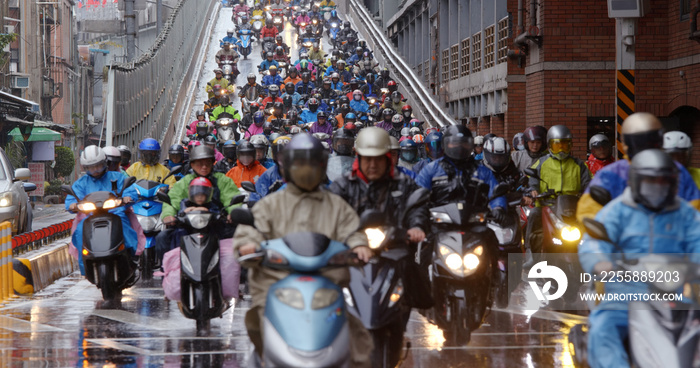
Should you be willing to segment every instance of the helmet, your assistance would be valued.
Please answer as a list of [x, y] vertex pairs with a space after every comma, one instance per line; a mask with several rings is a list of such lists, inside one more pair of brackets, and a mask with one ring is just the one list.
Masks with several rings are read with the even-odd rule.
[[273, 53], [268, 51], [265, 55], [266, 59], [272, 58], [274, 56]]
[[319, 111], [316, 116], [317, 116], [317, 119], [323, 118], [327, 119], [328, 118], [328, 114], [324, 111]]
[[411, 136], [413, 135], [410, 135], [410, 128], [406, 127], [403, 127], [400, 133], [402, 137], [406, 137]]
[[[426, 152], [430, 158], [434, 160], [442, 157], [444, 152], [442, 142], [443, 137], [441, 133], [437, 132], [433, 132], [428, 134], [424, 141], [426, 146]], [[416, 141], [416, 136], [414, 136], [414, 141]]]
[[112, 146], [107, 146], [102, 149], [105, 154], [106, 158], [106, 162], [108, 166], [110, 171], [119, 171], [119, 165], [121, 161], [121, 153], [116, 147]]
[[208, 122], [204, 121], [199, 121], [196, 125], [195, 130], [198, 136], [205, 136], [209, 134], [210, 129], [210, 125]]
[[237, 153], [238, 161], [240, 161], [243, 166], [248, 166], [252, 164], [255, 160], [256, 156], [256, 148], [252, 143], [248, 141], [243, 140], [238, 143], [237, 149]]
[[380, 156], [384, 155], [389, 151], [391, 143], [388, 132], [386, 130], [376, 127], [369, 127], [364, 129], [363, 129], [358, 133], [355, 144], [355, 148], [358, 156]]
[[279, 93], [279, 86], [275, 84], [272, 84], [268, 86], [269, 95], [272, 97], [276, 97]]
[[345, 128], [340, 128], [334, 133], [332, 141], [332, 146], [335, 153], [341, 156], [351, 156], [352, 154], [355, 137], [354, 132]]
[[628, 116], [623, 122], [621, 131], [627, 156], [631, 159], [638, 153], [645, 149], [654, 148], [661, 148], [663, 144], [663, 126], [656, 116], [649, 113], [639, 112]]
[[400, 158], [403, 160], [411, 163], [417, 161], [418, 155], [418, 146], [412, 139], [408, 139], [400, 142], [400, 151], [401, 149]]
[[340, 76], [337, 72], [333, 72], [331, 75], [331, 79], [339, 79], [340, 77]]
[[664, 152], [658, 149], [646, 149], [636, 154], [632, 160], [629, 169], [629, 175], [628, 184], [631, 190], [633, 198], [636, 202], [651, 210], [658, 212], [674, 202], [678, 189], [678, 169], [672, 158]]
[[[202, 145], [200, 141], [196, 140], [189, 140], [187, 144], [188, 149], [188, 153], [192, 154], [191, 153], [194, 147]], [[190, 158], [191, 160], [191, 157]]]
[[[295, 87], [294, 83], [290, 82], [287, 82], [285, 85], [285, 91], [289, 94], [290, 94], [294, 93], [295, 89]], [[291, 93], [290, 91], [291, 88]]]
[[610, 150], [612, 146], [610, 140], [606, 135], [602, 134], [596, 134], [591, 137], [588, 147], [592, 152], [594, 148], [604, 148], [606, 149], [605, 153], [605, 157], [601, 158], [607, 158], [611, 154]]
[[389, 136], [390, 142], [389, 150], [392, 152], [392, 157], [395, 150], [397, 155], [397, 157], [400, 149], [400, 145], [398, 139], [393, 136]]
[[421, 133], [420, 128], [414, 127], [408, 128], [409, 130], [409, 136], [412, 137], [416, 135]]
[[500, 137], [495, 137], [486, 141], [484, 145], [484, 164], [494, 172], [500, 172], [506, 169], [510, 162], [510, 147], [504, 138]]
[[361, 100], [362, 98], [362, 94], [361, 90], [357, 89], [356, 88], [353, 92], [353, 99], [357, 101]]
[[385, 67], [380, 71], [380, 75], [384, 78], [388, 78], [390, 74], [390, 71]]
[[322, 83], [325, 87], [326, 85], [329, 86], [331, 85], [331, 80], [328, 78], [324, 78], [322, 82]]
[[159, 144], [155, 139], [151, 138], [146, 138], [140, 142], [138, 147], [139, 151], [139, 155], [141, 160], [145, 165], [152, 166], [157, 164], [160, 158], [160, 150], [161, 148]]
[[393, 91], [391, 94], [391, 99], [393, 103], [399, 103], [401, 100], [401, 94], [397, 91]]
[[475, 146], [482, 146], [484, 143], [484, 137], [480, 135], [475, 137], [474, 136], [473, 142]]
[[425, 138], [424, 135], [420, 134], [415, 134], [412, 139], [415, 143], [420, 144], [424, 143], [425, 142]]
[[347, 28], [351, 27], [351, 25], [349, 21], [345, 21], [343, 25], [344, 25], [345, 28]]
[[340, 69], [343, 69], [345, 64], [347, 64], [345, 60], [343, 59], [339, 59], [337, 63]]
[[471, 158], [471, 154], [474, 147], [474, 139], [471, 132], [467, 127], [459, 125], [451, 125], [444, 131], [444, 135], [442, 141], [442, 145], [445, 155], [450, 158], [459, 161]]
[[412, 113], [412, 107], [409, 105], [407, 104], [402, 107], [402, 115], [407, 118], [411, 117]]
[[293, 98], [291, 95], [287, 94], [282, 98], [282, 103], [278, 102], [274, 102], [273, 107], [275, 108], [275, 112], [278, 112], [277, 108], [279, 107], [280, 108], [279, 112], [283, 112], [282, 108], [291, 108], [293, 103]]
[[259, 111], [260, 107], [259, 103], [255, 102], [252, 102], [249, 106], [250, 111], [254, 114], [255, 112]]
[[367, 84], [372, 85], [375, 83], [376, 79], [375, 75], [371, 73], [368, 73], [366, 77], [366, 82]]
[[314, 190], [321, 184], [325, 177], [328, 155], [320, 141], [309, 134], [302, 133], [294, 136], [282, 152], [282, 171], [285, 179], [305, 191], [310, 191]]
[[563, 125], [555, 125], [548, 130], [547, 139], [548, 148], [551, 155], [556, 159], [563, 160], [570, 156], [573, 136], [569, 128]]
[[330, 14], [331, 18], [336, 18], [337, 16], [337, 12], [334, 8], [334, 10], [331, 10]]
[[117, 148], [120, 151], [122, 160], [121, 159], [121, 163], [122, 165], [126, 165], [130, 162], [131, 158], [131, 154], [132, 155], [130, 150], [127, 146], [123, 145], [117, 146]]
[[298, 70], [295, 68], [289, 68], [288, 74], [291, 76], [293, 73], [296, 76], [298, 74]]
[[218, 140], [215, 136], [211, 135], [209, 135], [205, 137], [202, 143], [205, 145], [209, 145], [210, 147], [214, 148], [218, 142]]
[[346, 95], [342, 95], [342, 96], [338, 98], [338, 105], [341, 106], [345, 104], [349, 104], [350, 100], [349, 99]]
[[319, 101], [315, 98], [311, 98], [308, 102], [308, 107], [311, 112], [316, 112], [318, 108], [319, 105]]
[[279, 158], [279, 154], [286, 146], [291, 140], [291, 137], [287, 136], [280, 136], [273, 140], [272, 145], [271, 152], [272, 150], [273, 159], [277, 162]]
[[191, 180], [189, 187], [189, 201], [195, 204], [200, 205], [210, 202], [212, 198], [214, 190], [213, 186], [209, 179], [205, 177], [200, 176]]
[[201, 116], [205, 116], [205, 115], [204, 111], [200, 110], [197, 110], [195, 114], [196, 119], [197, 118]]
[[364, 51], [362, 47], [358, 46], [357, 46], [355, 50], [358, 53], [362, 53]]
[[394, 110], [389, 108], [385, 108], [382, 112], [383, 119], [386, 121], [388, 121], [393, 118], [394, 114]]
[[278, 66], [272, 65], [268, 68], [268, 69], [271, 74], [274, 71], [276, 73], [278, 68], [276, 67]]
[[275, 38], [276, 42], [278, 42], [283, 41], [283, 37], [282, 36], [278, 34]]
[[672, 131], [664, 133], [663, 139], [664, 137], [663, 146], [663, 150], [671, 156], [675, 160], [685, 165], [687, 165], [690, 159], [690, 155], [692, 147], [692, 142], [690, 138], [686, 133], [679, 131]]
[[275, 49], [276, 54], [279, 55], [283, 55], [284, 53], [284, 48], [281, 46], [277, 46]]
[[[524, 137], [525, 147], [528, 152], [534, 154], [539, 154], [543, 152], [546, 148], [546, 143], [547, 129], [542, 126], [533, 126], [526, 128], [524, 132], [523, 131]], [[531, 152], [527, 142], [538, 140], [541, 142], [541, 149], [537, 152]]]
[[182, 163], [184, 156], [184, 149], [181, 145], [177, 144], [173, 145], [171, 145], [168, 151], [169, 158], [173, 163], [177, 164]]
[[395, 129], [403, 126], [403, 116], [399, 114], [394, 114], [392, 117], [391, 122], [393, 126]]
[[256, 80], [256, 75], [252, 73], [250, 73], [249, 75], [248, 73], [247, 79], [249, 83]]
[[212, 71], [216, 74], [223, 74], [223, 70], [220, 68], [216, 68]]
[[[306, 60], [302, 59], [299, 63], [301, 69], [308, 69], [309, 62]], [[304, 74], [304, 72], [302, 75], [303, 78]]]
[[354, 122], [357, 118], [355, 114], [351, 112], [349, 113], [347, 113], [344, 118], [347, 122], [347, 120], [352, 120]]
[[414, 118], [409, 121], [409, 127], [414, 128], [418, 128], [420, 131], [421, 126], [421, 122], [417, 119]]
[[250, 143], [255, 147], [256, 153], [256, 159], [260, 161], [266, 158], [268, 149], [270, 144], [268, 139], [262, 134], [257, 134], [250, 137]]
[[87, 174], [93, 177], [99, 178], [107, 171], [106, 156], [103, 150], [99, 147], [95, 145], [91, 145], [86, 147], [81, 154], [80, 159], [81, 167], [85, 170]]
[[265, 116], [263, 112], [262, 111], [258, 111], [253, 114], [253, 121], [256, 126], [261, 127], [265, 121]]
[[484, 142], [488, 141], [489, 139], [497, 137], [496, 134], [491, 133], [487, 133], [489, 134], [484, 135]]
[[220, 104], [225, 107], [229, 105], [230, 103], [230, 99], [228, 95], [225, 95], [220, 98]]
[[222, 148], [222, 153], [227, 159], [234, 160], [236, 159], [236, 150], [237, 146], [234, 140], [229, 140], [224, 143], [224, 144]]
[[[195, 161], [200, 160], [206, 159], [215, 160], [215, 152], [213, 148], [207, 146], [200, 143], [201, 144], [195, 145], [190, 150], [190, 161], [191, 163]], [[192, 141], [195, 142], [197, 141]]]
[[387, 83], [387, 88], [391, 91], [395, 91], [397, 87], [397, 83], [395, 81], [391, 80]]
[[[353, 134], [353, 138], [357, 131], [357, 127], [354, 122], [346, 122], [343, 127], [344, 129], [348, 130]], [[347, 118], [346, 119], [347, 121]]]
[[289, 134], [292, 136], [297, 135], [295, 134], [300, 134], [302, 132], [300, 127], [298, 126], [292, 126], [289, 130]]
[[513, 138], [513, 143], [512, 141], [513, 147], [517, 150], [525, 150], [524, 135], [523, 133], [516, 133]]

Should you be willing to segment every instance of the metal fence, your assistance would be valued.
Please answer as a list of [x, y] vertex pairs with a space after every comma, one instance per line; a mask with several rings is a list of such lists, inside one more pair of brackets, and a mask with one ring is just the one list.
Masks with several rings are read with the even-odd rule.
[[108, 79], [107, 120], [106, 140], [108, 145], [126, 145], [134, 149], [143, 138], [150, 137], [162, 142], [170, 142], [175, 131], [174, 122], [178, 119], [172, 115], [176, 107], [184, 103], [184, 94], [179, 92], [183, 82], [195, 77], [191, 65], [195, 59], [199, 44], [206, 41], [202, 37], [216, 5], [216, 1], [189, 0], [180, 0], [164, 25], [153, 46], [134, 62], [115, 64], [110, 67]]

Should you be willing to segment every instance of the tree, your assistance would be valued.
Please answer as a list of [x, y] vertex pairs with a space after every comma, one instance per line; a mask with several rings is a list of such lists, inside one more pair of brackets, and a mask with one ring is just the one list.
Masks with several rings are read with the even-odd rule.
[[54, 174], [58, 177], [65, 177], [69, 176], [72, 172], [74, 168], [75, 162], [75, 157], [72, 151], [69, 147], [57, 146], [59, 147], [55, 147], [56, 159], [55, 158]]

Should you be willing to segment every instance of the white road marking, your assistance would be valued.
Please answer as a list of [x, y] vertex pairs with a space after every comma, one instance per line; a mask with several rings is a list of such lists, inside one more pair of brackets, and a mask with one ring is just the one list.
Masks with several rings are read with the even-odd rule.
[[145, 329], [162, 330], [174, 330], [189, 329], [193, 326], [179, 324], [175, 321], [162, 320], [157, 318], [145, 316], [121, 310], [94, 310], [91, 314], [101, 317], [119, 322], [136, 325]]
[[66, 332], [66, 330], [48, 325], [42, 324], [35, 322], [31, 322], [11, 317], [4, 316], [0, 316], [0, 328], [20, 333], [50, 332]]

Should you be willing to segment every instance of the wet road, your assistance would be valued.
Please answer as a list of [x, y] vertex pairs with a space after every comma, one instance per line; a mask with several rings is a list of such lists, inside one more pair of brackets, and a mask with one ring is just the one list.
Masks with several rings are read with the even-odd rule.
[[[244, 367], [250, 346], [243, 323], [243, 317], [249, 306], [249, 301], [238, 301], [219, 319], [213, 320], [210, 334], [205, 337], [196, 337], [195, 322], [182, 316], [176, 303], [165, 300], [159, 279], [139, 283], [125, 292], [120, 305], [105, 305], [96, 287], [76, 273], [62, 279], [32, 297], [18, 297], [0, 307], [0, 366], [33, 367], [37, 366], [66, 367]], [[482, 327], [473, 333], [469, 346], [447, 347], [441, 331], [416, 312], [412, 314], [405, 337], [411, 343], [403, 367], [572, 367], [565, 336], [573, 325], [585, 321], [583, 317], [525, 307], [530, 304], [525, 296], [523, 284], [513, 295], [508, 310], [492, 310]], [[231, 28], [230, 9], [223, 9], [212, 35], [212, 46], [208, 52], [200, 83], [211, 79], [215, 65], [214, 55], [218, 49], [218, 40], [225, 36], [226, 28]], [[245, 76], [251, 72], [256, 73], [260, 60], [259, 45], [255, 45], [252, 55], [238, 64], [241, 71], [238, 82], [245, 83]], [[284, 34], [285, 42], [292, 47], [292, 58], [296, 59], [297, 51], [296, 38], [288, 23]], [[201, 90], [196, 93], [195, 109], [199, 108], [207, 95]], [[40, 215], [35, 227], [52, 217]], [[56, 216], [65, 216], [59, 211], [52, 209]], [[236, 98], [234, 106], [238, 108], [241, 104]], [[330, 50], [326, 42], [323, 49]]]

